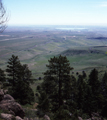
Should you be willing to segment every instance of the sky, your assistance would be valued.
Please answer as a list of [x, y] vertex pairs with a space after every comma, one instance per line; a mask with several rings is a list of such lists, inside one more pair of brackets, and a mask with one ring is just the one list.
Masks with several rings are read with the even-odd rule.
[[9, 20], [8, 25], [106, 25], [107, 27], [107, 0], [2, 0], [5, 8], [6, 8], [7, 12], [8, 17], [9, 15]]

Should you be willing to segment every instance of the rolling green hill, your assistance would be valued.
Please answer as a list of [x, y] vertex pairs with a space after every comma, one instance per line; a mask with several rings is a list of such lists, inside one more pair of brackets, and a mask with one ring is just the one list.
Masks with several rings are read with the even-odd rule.
[[49, 29], [43, 30], [45, 29], [25, 30], [19, 30], [21, 29], [15, 30], [11, 29], [6, 31], [0, 35], [0, 68], [5, 69], [7, 64], [8, 59], [10, 58], [12, 54], [19, 56], [20, 61], [24, 64], [26, 63], [32, 71], [34, 76], [38, 77], [43, 75], [42, 74], [46, 69], [46, 64], [48, 63], [48, 59], [50, 59], [50, 57], [56, 56], [61, 54], [62, 55], [66, 56], [70, 60], [71, 66], [75, 68], [74, 71], [89, 70], [95, 67], [102, 68], [100, 69], [105, 69], [107, 64], [106, 57], [107, 59], [107, 49], [106, 44], [107, 46], [107, 40], [105, 39], [94, 39], [92, 38], [99, 37], [105, 38], [106, 36], [107, 29], [94, 29], [94, 31], [91, 27], [90, 29], [82, 30], [67, 30]]

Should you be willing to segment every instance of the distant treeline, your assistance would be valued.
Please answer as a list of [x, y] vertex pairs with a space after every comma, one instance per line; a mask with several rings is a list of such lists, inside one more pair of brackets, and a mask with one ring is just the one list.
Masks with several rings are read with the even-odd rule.
[[90, 37], [92, 38], [87, 38], [90, 39], [107, 39], [107, 37]]

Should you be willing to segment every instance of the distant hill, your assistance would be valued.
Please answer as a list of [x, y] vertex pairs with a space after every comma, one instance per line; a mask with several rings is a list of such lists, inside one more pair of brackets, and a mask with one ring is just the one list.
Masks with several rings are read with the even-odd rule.
[[97, 54], [101, 53], [105, 53], [103, 51], [94, 49], [92, 48], [88, 48], [83, 50], [79, 49], [69, 49], [65, 51], [62, 52], [61, 55], [67, 56], [78, 55], [82, 55], [88, 54], [92, 53], [90, 54], [94, 53]]
[[107, 37], [91, 37], [86, 39], [96, 39], [100, 40], [103, 39], [107, 39]]

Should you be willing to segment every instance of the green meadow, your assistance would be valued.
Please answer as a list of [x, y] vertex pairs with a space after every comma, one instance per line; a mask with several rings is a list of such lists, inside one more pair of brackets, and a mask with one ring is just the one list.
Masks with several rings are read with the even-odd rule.
[[74, 68], [73, 72], [79, 72], [84, 71], [82, 70], [89, 71], [93, 69], [93, 68], [97, 68], [101, 71], [105, 71], [106, 70], [107, 62], [107, 41], [106, 37], [107, 29], [95, 28], [97, 29], [90, 28], [82, 30], [68, 30], [48, 29], [34, 29], [29, 30], [23, 29], [25, 30], [20, 30], [20, 28], [16, 29], [9, 29], [0, 35], [0, 68], [4, 69], [5, 70], [7, 63], [8, 59], [10, 58], [12, 54], [18, 56], [22, 64], [28, 64], [29, 67], [32, 72], [34, 77], [38, 78], [40, 75], [42, 78], [43, 74], [41, 73], [45, 72], [46, 68], [46, 64], [48, 64], [48, 61], [51, 57], [61, 55], [67, 56], [68, 60], [70, 61], [70, 65]]

